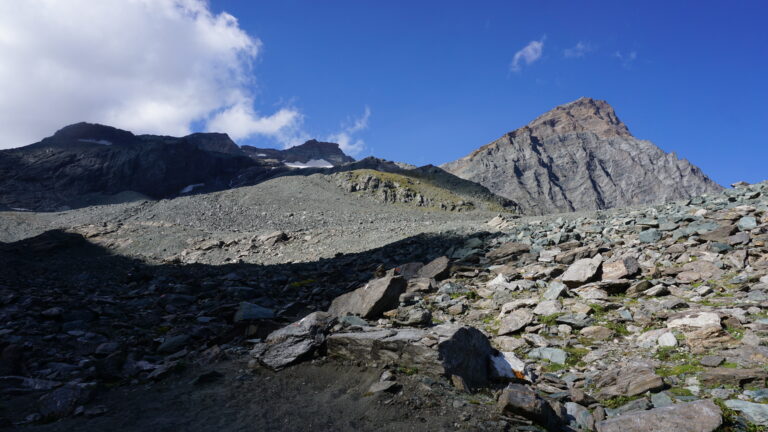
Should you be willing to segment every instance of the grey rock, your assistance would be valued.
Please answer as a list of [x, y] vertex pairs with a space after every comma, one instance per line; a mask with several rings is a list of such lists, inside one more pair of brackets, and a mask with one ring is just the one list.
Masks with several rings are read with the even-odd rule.
[[325, 334], [334, 321], [333, 317], [325, 312], [314, 312], [300, 320], [271, 333], [265, 340], [267, 347], [260, 353], [259, 358], [261, 363], [273, 369], [278, 370], [296, 362], [310, 355], [325, 342]]
[[629, 402], [615, 409], [607, 408], [605, 409], [607, 417], [614, 417], [623, 415], [630, 412], [647, 410], [652, 407], [651, 403], [644, 397]]
[[654, 243], [658, 242], [661, 238], [661, 233], [656, 229], [649, 229], [639, 233], [638, 236], [639, 241], [643, 243]]
[[751, 422], [763, 426], [768, 426], [768, 405], [744, 401], [742, 400], [732, 399], [724, 402], [727, 407], [740, 412]]
[[362, 287], [351, 292], [338, 297], [333, 301], [328, 311], [331, 315], [340, 316], [350, 314], [360, 316], [367, 319], [378, 318], [384, 312], [396, 308], [399, 302], [399, 296], [405, 289], [408, 283], [401, 277], [390, 274], [382, 278], [372, 280]]
[[602, 280], [613, 280], [630, 278], [636, 276], [640, 271], [639, 262], [634, 258], [628, 257], [616, 261], [604, 263], [602, 269]]
[[534, 314], [528, 309], [517, 309], [501, 320], [501, 324], [498, 333], [499, 336], [517, 332], [534, 321]]
[[546, 300], [552, 300], [556, 299], [561, 296], [567, 287], [562, 283], [557, 281], [553, 281], [548, 284], [548, 287], [542, 296]]
[[636, 432], [659, 431], [692, 432], [711, 432], [717, 429], [722, 423], [722, 411], [710, 400], [701, 400], [693, 402], [685, 403], [660, 408], [656, 408], [646, 411], [637, 411], [596, 423], [596, 431], [601, 432]]
[[737, 222], [737, 224], [738, 228], [742, 231], [749, 231], [756, 228], [757, 226], [757, 222], [755, 218], [751, 216], [746, 216], [742, 218]]
[[571, 264], [561, 278], [562, 282], [569, 287], [577, 287], [597, 278], [602, 266], [602, 260], [599, 256], [594, 258], [587, 258], [578, 260]]
[[709, 355], [703, 356], [700, 360], [700, 365], [708, 367], [717, 367], [725, 361], [724, 357], [716, 355]]
[[588, 409], [577, 403], [571, 402], [566, 402], [565, 407], [570, 425], [575, 428], [585, 431], [594, 430], [595, 424], [595, 419]]
[[651, 396], [651, 401], [654, 408], [660, 408], [673, 405], [673, 400], [664, 392], [660, 392], [658, 393], [653, 393]]
[[449, 277], [450, 261], [446, 255], [435, 259], [424, 266], [417, 272], [417, 277], [422, 278], [434, 279], [438, 281]]
[[559, 409], [554, 408], [551, 403], [537, 395], [535, 391], [529, 387], [521, 384], [509, 384], [503, 391], [498, 401], [498, 407], [502, 414], [509, 414], [518, 415], [528, 419], [544, 427], [548, 430], [561, 430], [563, 426], [567, 423], [566, 419], [567, 415], [562, 407]]
[[657, 375], [649, 368], [640, 366], [627, 366], [613, 369], [602, 374], [595, 383], [600, 390], [598, 394], [599, 398], [608, 398], [618, 396], [635, 396], [649, 391], [661, 390], [665, 386], [662, 378]]
[[568, 355], [565, 351], [558, 348], [542, 347], [537, 347], [528, 352], [528, 357], [533, 358], [546, 360], [550, 362], [559, 364], [563, 365], [566, 363]]

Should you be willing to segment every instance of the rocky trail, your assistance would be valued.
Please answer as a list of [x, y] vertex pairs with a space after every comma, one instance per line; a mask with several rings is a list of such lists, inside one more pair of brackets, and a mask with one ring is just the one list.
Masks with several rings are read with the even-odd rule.
[[[739, 186], [686, 201], [639, 208], [521, 218], [483, 214], [409, 213], [410, 227], [393, 235], [388, 231], [403, 220], [387, 214], [354, 232], [360, 245], [338, 249], [334, 239], [321, 240], [315, 247], [328, 247], [317, 258], [303, 261], [270, 254], [285, 247], [309, 248], [293, 234], [259, 237], [259, 248], [269, 252], [271, 259], [231, 258], [242, 252], [217, 238], [223, 231], [193, 215], [217, 245], [180, 259], [182, 237], [201, 227], [170, 228], [162, 234], [166, 250], [154, 248], [141, 223], [179, 211], [162, 212], [191, 198], [156, 203], [131, 213], [132, 228], [95, 226], [96, 235], [87, 231], [87, 212], [121, 213], [120, 206], [38, 217], [60, 224], [48, 231], [34, 230], [0, 245], [0, 318], [0, 384], [2, 425], [33, 430], [211, 430], [398, 430], [753, 431], [768, 428], [768, 346], [768, 183]], [[3, 214], [3, 224], [18, 223], [19, 213]], [[124, 236], [136, 240], [130, 246], [115, 240]], [[34, 213], [24, 216], [45, 227]], [[309, 224], [323, 219], [308, 214]]]

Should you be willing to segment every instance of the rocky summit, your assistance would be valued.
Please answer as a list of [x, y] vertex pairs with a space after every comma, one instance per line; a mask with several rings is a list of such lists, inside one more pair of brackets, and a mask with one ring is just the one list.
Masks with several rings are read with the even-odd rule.
[[573, 102], [559, 106], [535, 119], [531, 123], [479, 148], [467, 156], [441, 166], [447, 171], [465, 179], [484, 185], [492, 192], [517, 202], [527, 214], [541, 214], [579, 210], [590, 210], [669, 201], [688, 198], [698, 194], [718, 192], [721, 188], [687, 160], [678, 158], [674, 153], [666, 153], [652, 143], [633, 137], [607, 102], [588, 98], [582, 98]]

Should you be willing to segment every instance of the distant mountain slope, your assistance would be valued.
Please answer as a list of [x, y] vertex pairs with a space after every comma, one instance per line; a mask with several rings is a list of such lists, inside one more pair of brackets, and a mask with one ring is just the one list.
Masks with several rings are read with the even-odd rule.
[[245, 145], [241, 147], [242, 151], [254, 159], [262, 159], [269, 158], [288, 163], [307, 163], [313, 160], [323, 160], [334, 166], [336, 166], [356, 161], [355, 159], [345, 154], [336, 143], [322, 142], [315, 140], [309, 140], [303, 144], [283, 150], [261, 148]]
[[517, 202], [525, 213], [537, 214], [588, 209], [598, 209], [682, 199], [701, 194], [718, 192], [723, 188], [711, 180], [697, 167], [671, 153], [666, 153], [651, 142], [634, 138], [607, 102], [582, 97], [576, 101], [557, 107], [534, 120], [526, 126], [509, 133], [460, 159], [440, 166], [446, 170], [462, 178], [482, 184], [494, 193]]
[[147, 197], [158, 199], [194, 192], [218, 190], [255, 183], [291, 170], [282, 162], [323, 160], [333, 165], [355, 160], [343, 154], [337, 144], [312, 141], [290, 149], [271, 151], [280, 156], [278, 160], [254, 156], [252, 148], [242, 149], [223, 133], [197, 133], [182, 137], [147, 135], [135, 135], [130, 132], [98, 124], [78, 123], [63, 128], [50, 137], [29, 146], [0, 151], [0, 206], [47, 211]]

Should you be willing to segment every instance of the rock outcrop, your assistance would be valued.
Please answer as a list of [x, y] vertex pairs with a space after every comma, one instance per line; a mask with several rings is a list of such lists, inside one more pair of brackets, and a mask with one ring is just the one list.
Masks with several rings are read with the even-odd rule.
[[719, 192], [722, 188], [703, 174], [701, 170], [684, 159], [680, 159], [673, 153], [666, 153], [651, 142], [637, 139], [631, 135], [626, 125], [619, 120], [611, 106], [607, 102], [582, 97], [576, 101], [560, 106], [539, 117], [526, 126], [509, 133], [497, 140], [478, 149], [465, 157], [442, 166], [445, 170], [462, 178], [480, 183], [496, 194], [517, 202], [527, 214], [539, 214], [578, 210], [599, 209], [683, 199], [696, 195]]

